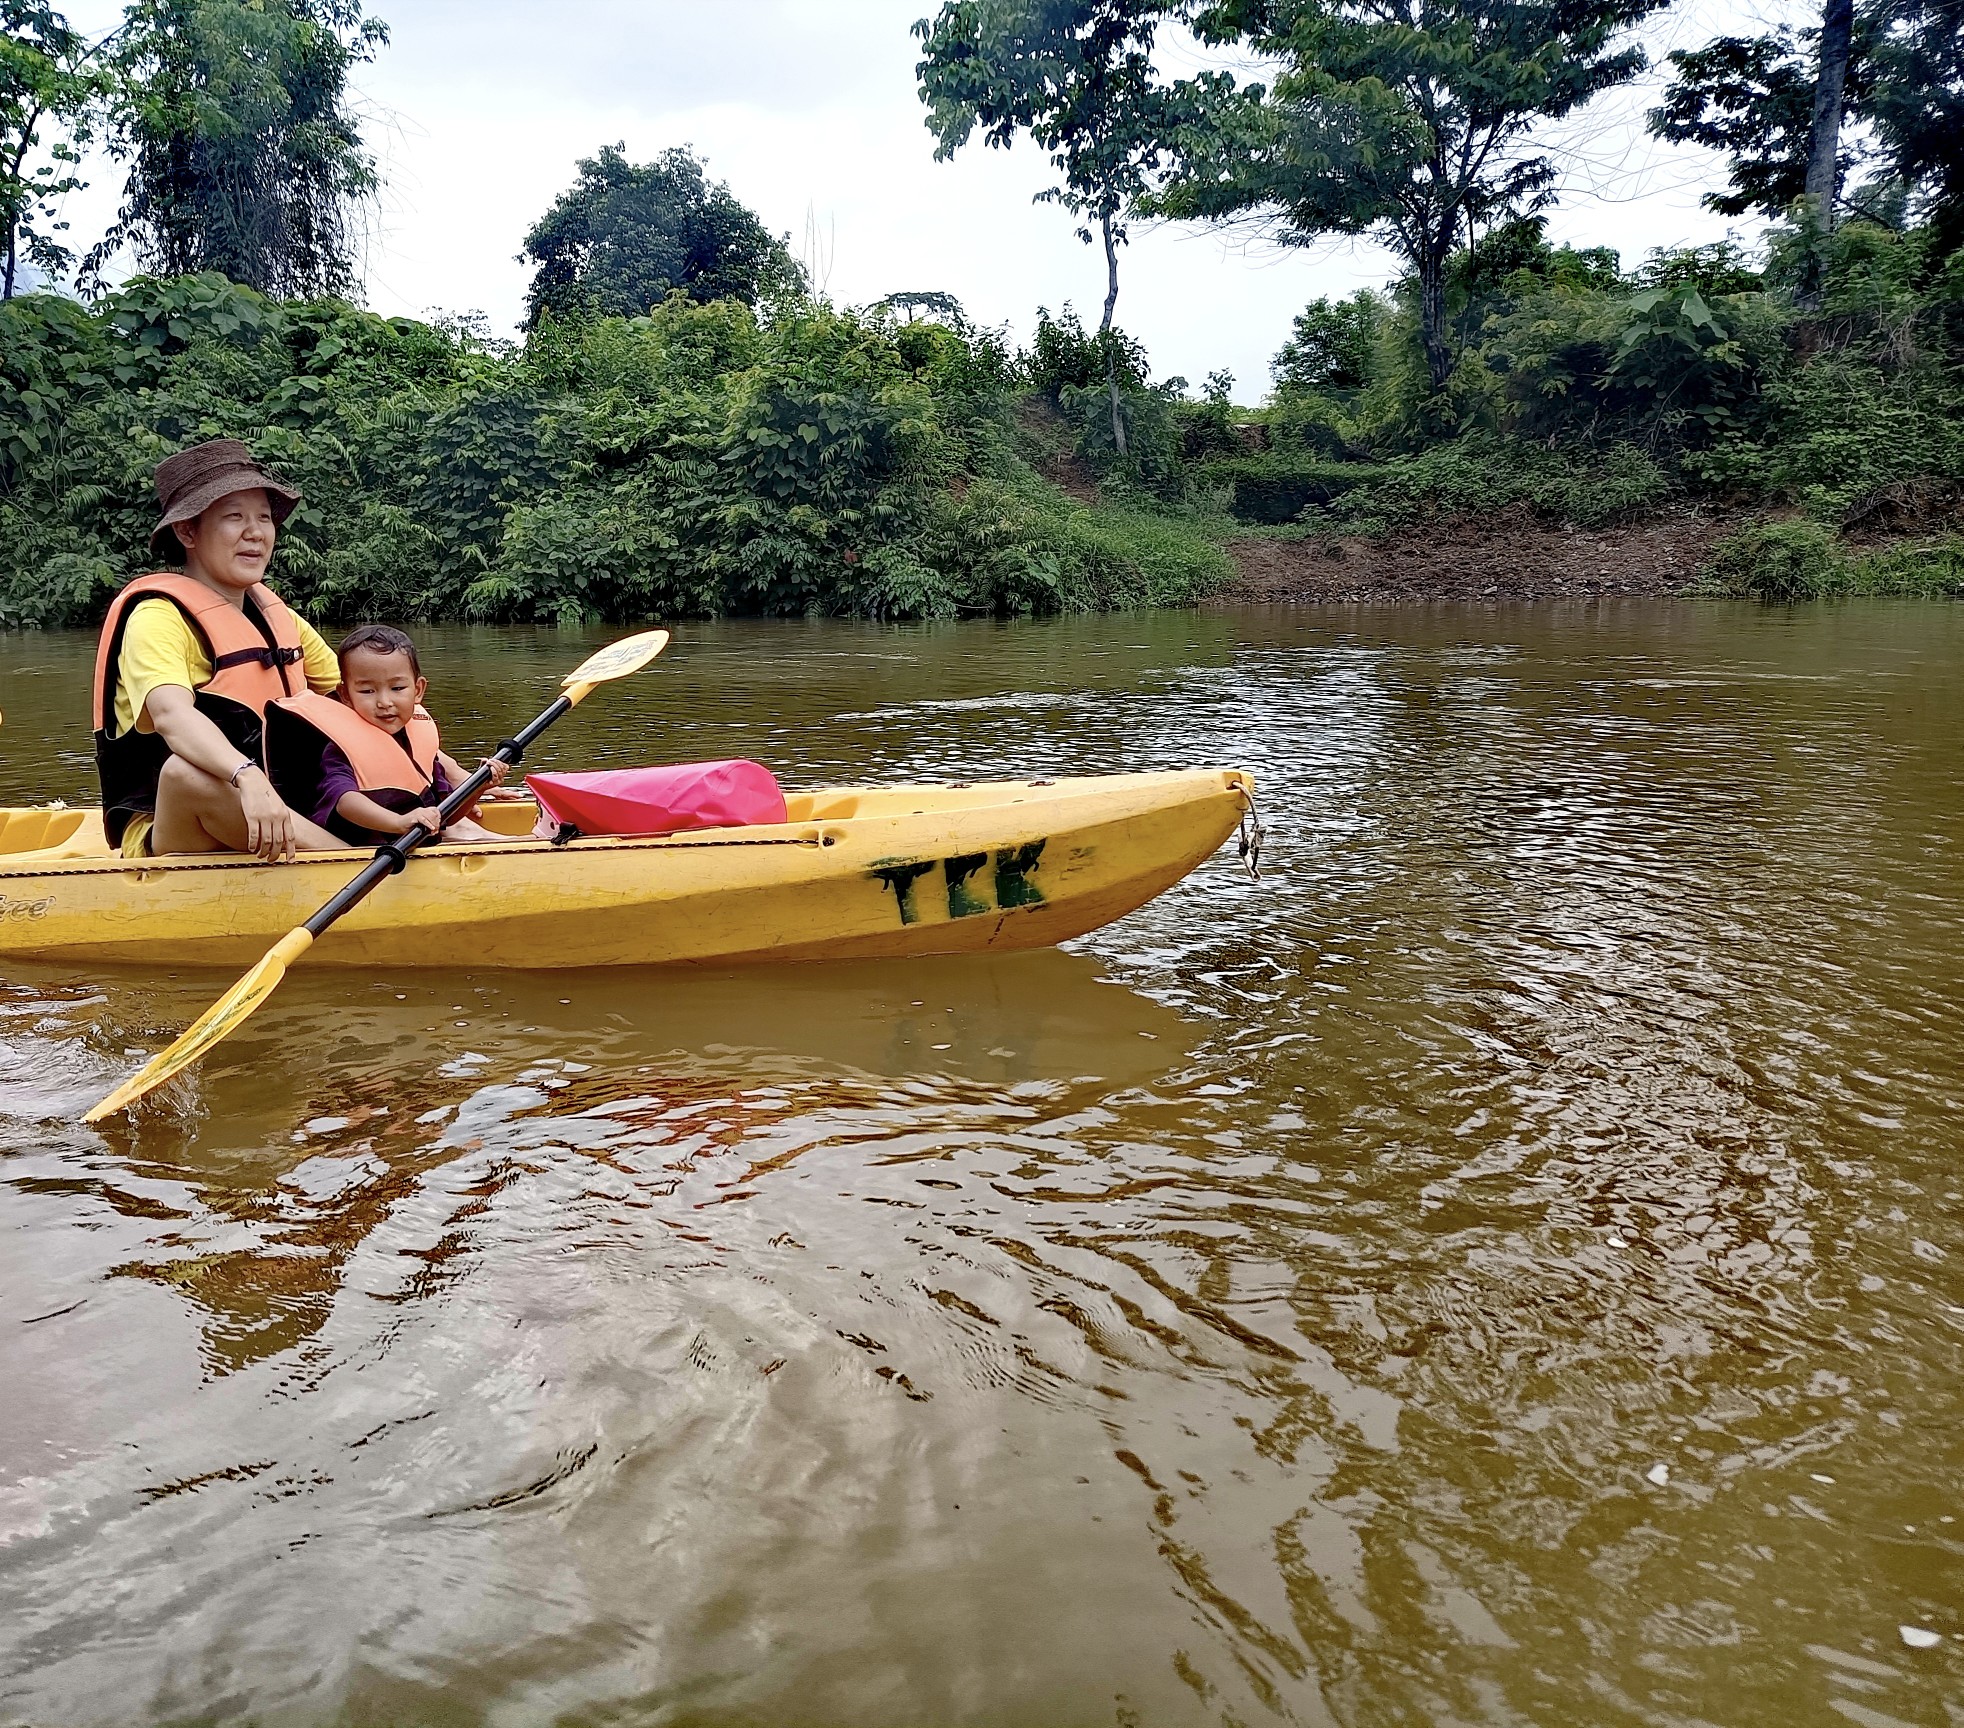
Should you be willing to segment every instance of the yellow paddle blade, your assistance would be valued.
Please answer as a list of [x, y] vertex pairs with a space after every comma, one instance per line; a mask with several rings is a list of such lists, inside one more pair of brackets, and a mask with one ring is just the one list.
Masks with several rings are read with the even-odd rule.
[[278, 986], [290, 965], [311, 945], [314, 936], [302, 926], [291, 931], [176, 1041], [84, 1115], [84, 1122], [95, 1123], [124, 1109], [191, 1064], [242, 1024]]
[[575, 686], [589, 687], [629, 675], [639, 670], [664, 650], [670, 639], [668, 631], [654, 630], [618, 640], [595, 653], [562, 680], [562, 685], [570, 694]]

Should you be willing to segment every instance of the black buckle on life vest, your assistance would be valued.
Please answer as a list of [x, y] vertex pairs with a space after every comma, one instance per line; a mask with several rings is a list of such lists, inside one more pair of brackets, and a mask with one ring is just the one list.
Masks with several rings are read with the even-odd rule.
[[260, 647], [236, 650], [214, 658], [214, 671], [246, 664], [257, 664], [269, 670], [291, 665], [304, 659], [304, 650], [299, 647]]

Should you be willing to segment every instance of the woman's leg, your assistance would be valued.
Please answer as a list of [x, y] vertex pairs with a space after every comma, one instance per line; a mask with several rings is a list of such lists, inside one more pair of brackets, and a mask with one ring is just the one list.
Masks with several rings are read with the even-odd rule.
[[[245, 850], [246, 824], [237, 792], [225, 783], [175, 755], [165, 763], [160, 775], [150, 844], [152, 855], [181, 854]], [[304, 850], [346, 850], [340, 839], [295, 813], [294, 830], [297, 845]]]

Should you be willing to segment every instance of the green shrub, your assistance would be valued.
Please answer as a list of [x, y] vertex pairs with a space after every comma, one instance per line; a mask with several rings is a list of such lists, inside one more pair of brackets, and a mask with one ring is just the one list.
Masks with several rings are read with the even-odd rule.
[[1347, 474], [1360, 476], [1324, 504], [1310, 503], [1300, 518], [1334, 532], [1378, 532], [1386, 528], [1525, 505], [1544, 517], [1581, 526], [1598, 526], [1624, 519], [1665, 502], [1674, 492], [1670, 477], [1654, 458], [1631, 445], [1614, 445], [1605, 450], [1528, 444], [1481, 433], [1366, 468], [1359, 465], [1332, 467], [1326, 471], [1330, 484]]
[[1910, 596], [1964, 600], [1964, 539], [1950, 537], [1898, 545], [1846, 563], [1843, 593], [1868, 596]]
[[1837, 598], [1872, 597], [1964, 598], [1964, 541], [1954, 536], [1901, 544], [1865, 553], [1845, 550], [1820, 523], [1804, 520], [1757, 523], [1722, 540], [1701, 572], [1701, 592], [1780, 603]]
[[1819, 524], [1807, 521], [1759, 523], [1742, 529], [1719, 542], [1701, 573], [1701, 586], [1712, 593], [1777, 602], [1790, 602], [1818, 597], [1833, 588], [1841, 563], [1830, 536]]
[[1192, 603], [1230, 579], [1233, 567], [1217, 543], [1195, 526], [1146, 511], [1117, 508], [1085, 509], [1028, 471], [1007, 466], [998, 476], [980, 479], [941, 500], [928, 529], [932, 563], [956, 576], [959, 590], [949, 611], [1009, 615]]

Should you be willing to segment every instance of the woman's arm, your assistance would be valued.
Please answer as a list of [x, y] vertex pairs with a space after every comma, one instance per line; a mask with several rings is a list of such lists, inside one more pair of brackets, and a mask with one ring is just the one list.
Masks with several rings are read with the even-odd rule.
[[155, 734], [163, 739], [174, 755], [237, 791], [246, 829], [246, 850], [268, 860], [292, 859], [297, 849], [293, 813], [284, 803], [261, 768], [236, 747], [210, 718], [196, 708], [192, 690], [179, 685], [161, 684], [149, 691], [142, 710]]

